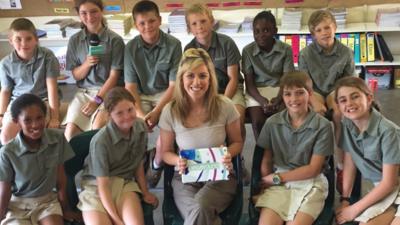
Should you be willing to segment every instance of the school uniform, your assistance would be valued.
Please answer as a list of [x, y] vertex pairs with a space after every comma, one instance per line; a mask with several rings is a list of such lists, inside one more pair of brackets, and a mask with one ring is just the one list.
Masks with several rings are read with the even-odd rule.
[[[181, 176], [176, 172], [173, 178], [172, 183], [174, 199], [178, 209], [184, 219], [184, 225], [190, 225], [221, 224], [219, 214], [227, 208], [233, 199], [236, 192], [237, 181], [233, 178], [227, 181], [202, 182], [196, 183], [187, 183], [183, 184], [181, 180]], [[186, 149], [201, 148], [216, 147], [224, 144], [227, 136], [226, 131], [226, 125], [238, 120], [240, 116], [231, 101], [225, 97], [221, 97], [221, 102], [220, 115], [213, 123], [207, 122], [197, 127], [191, 128], [186, 127], [171, 114], [171, 103], [167, 104], [164, 108], [161, 115], [159, 124], [160, 128], [175, 133], [175, 140], [179, 149]]]
[[78, 207], [83, 211], [89, 211], [93, 210], [107, 213], [102, 203], [98, 191], [96, 177], [110, 177], [112, 195], [116, 205], [124, 192], [134, 192], [141, 193], [140, 189], [135, 180], [135, 175], [140, 165], [146, 151], [147, 137], [147, 133], [145, 124], [143, 120], [137, 118], [133, 123], [129, 137], [125, 137], [119, 130], [117, 126], [110, 120], [92, 139], [90, 146], [90, 151], [88, 156], [85, 161], [84, 168], [82, 174], [82, 184], [83, 190], [79, 196], [80, 201]]
[[[296, 129], [291, 126], [289, 115], [287, 109], [270, 117], [266, 122], [261, 132], [257, 141], [257, 145], [261, 147], [266, 151], [272, 151], [273, 156], [273, 163], [275, 172], [283, 172], [295, 169], [309, 164], [311, 159], [312, 155], [330, 156], [333, 152], [334, 141], [333, 130], [330, 122], [310, 109], [304, 122], [300, 127]], [[293, 221], [298, 211], [308, 214], [316, 219], [323, 208], [325, 199], [328, 193], [328, 183], [326, 178], [322, 173], [316, 177], [304, 180], [287, 182], [279, 186], [272, 186], [264, 190], [257, 202], [255, 207], [263, 207], [271, 209], [275, 212], [285, 221]]]
[[[368, 127], [363, 133], [359, 133], [358, 129], [350, 119], [344, 118], [342, 121], [342, 126], [341, 137], [339, 141], [338, 146], [345, 151], [351, 154], [354, 163], [364, 178], [371, 181], [376, 185], [382, 180], [383, 164], [400, 164], [400, 128], [395, 124], [384, 117], [383, 117], [381, 113], [374, 109], [372, 109], [369, 120]], [[381, 214], [389, 207], [394, 204], [398, 205], [400, 203], [399, 192], [399, 185], [390, 195], [377, 203], [371, 206], [355, 219], [356, 221], [365, 222]], [[398, 207], [396, 216], [400, 216], [400, 212]]]
[[322, 47], [318, 45], [315, 41], [301, 51], [299, 57], [299, 70], [308, 73], [313, 82], [313, 88], [316, 93], [326, 98], [333, 90], [336, 81], [345, 76], [351, 76], [355, 74], [355, 65], [352, 50], [335, 39], [334, 45], [332, 51], [328, 54], [324, 53]]
[[152, 101], [156, 103], [161, 99], [163, 93], [169, 86], [169, 82], [175, 82], [179, 63], [182, 56], [182, 51], [181, 42], [174, 37], [160, 30], [160, 37], [158, 41], [153, 47], [147, 47], [140, 34], [127, 43], [125, 50], [124, 67], [124, 75], [125, 83], [133, 83], [137, 84], [139, 93], [141, 97], [142, 105], [145, 112], [150, 112], [154, 108], [155, 104], [151, 105]]
[[[117, 34], [105, 26], [99, 34], [100, 43], [104, 48], [104, 54], [99, 56], [99, 63], [91, 68], [84, 79], [75, 81], [78, 87], [78, 90], [68, 108], [67, 116], [61, 124], [73, 123], [84, 131], [92, 129], [92, 123], [97, 113], [93, 113], [89, 118], [81, 112], [82, 106], [88, 102], [94, 99], [98, 92], [107, 80], [111, 70], [123, 70], [123, 59], [124, 43], [122, 38]], [[68, 46], [66, 58], [66, 69], [71, 71], [84, 63], [89, 53], [89, 39], [90, 35], [86, 29], [82, 29], [81, 31], [71, 37], [68, 43]], [[98, 109], [104, 109], [102, 104]]]
[[[190, 48], [201, 48], [207, 51], [214, 65], [217, 78], [218, 82], [218, 90], [220, 94], [224, 94], [227, 85], [229, 81], [228, 70], [227, 72], [228, 66], [235, 65], [240, 65], [241, 55], [240, 57], [240, 52], [233, 39], [226, 35], [212, 31], [212, 35], [210, 47], [207, 49], [198, 42], [195, 38], [185, 46], [185, 51]], [[238, 70], [238, 78], [239, 82], [236, 93], [232, 98], [232, 100], [236, 105], [240, 105], [245, 107], [245, 103], [243, 93], [243, 78]]]
[[69, 144], [60, 130], [50, 129], [45, 129], [41, 139], [41, 144], [39, 149], [31, 149], [23, 140], [21, 132], [12, 140], [0, 149], [0, 181], [11, 183], [12, 189], [12, 196], [6, 217], [1, 224], [20, 224], [24, 221], [32, 221], [33, 224], [38, 224], [38, 221], [49, 215], [62, 215], [61, 207], [58, 201], [57, 196], [53, 191], [56, 186], [58, 166], [74, 156], [74, 154]]
[[47, 101], [48, 97], [46, 78], [56, 78], [60, 75], [59, 63], [53, 52], [45, 47], [37, 46], [34, 51], [33, 56], [29, 61], [25, 62], [19, 58], [15, 50], [5, 57], [4, 57], [0, 63], [0, 76], [1, 88], [11, 91], [11, 98], [3, 119], [3, 123], [12, 121], [10, 110], [11, 102], [23, 94], [28, 93], [34, 94], [38, 96], [43, 100]]
[[[242, 71], [244, 75], [252, 75], [254, 79], [254, 83], [261, 95], [269, 99], [277, 96], [279, 91], [279, 82], [284, 73], [291, 72], [295, 70], [293, 62], [291, 47], [287, 44], [275, 38], [275, 42], [270, 52], [266, 52], [259, 48], [256, 42], [252, 42], [243, 48], [242, 57]], [[246, 92], [245, 96], [246, 102], [246, 106], [249, 107], [260, 106], [260, 104], [251, 96]]]

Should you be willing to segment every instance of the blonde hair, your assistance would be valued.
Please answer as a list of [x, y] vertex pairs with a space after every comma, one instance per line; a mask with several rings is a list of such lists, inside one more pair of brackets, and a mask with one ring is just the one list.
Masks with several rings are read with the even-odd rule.
[[196, 68], [201, 65], [205, 65], [207, 69], [210, 76], [209, 85], [208, 89], [205, 94], [204, 106], [206, 107], [208, 114], [204, 122], [208, 121], [213, 122], [217, 119], [220, 113], [220, 104], [221, 100], [218, 94], [218, 85], [214, 66], [210, 57], [206, 51], [200, 48], [190, 48], [184, 52], [179, 64], [176, 81], [176, 85], [174, 91], [174, 97], [171, 103], [171, 113], [175, 119], [183, 123], [187, 117], [190, 111], [189, 101], [189, 97], [185, 90], [183, 86], [183, 77], [185, 73], [191, 70]]
[[333, 23], [335, 24], [335, 28], [337, 26], [335, 17], [333, 15], [329, 10], [317, 10], [312, 13], [308, 21], [308, 27], [311, 34], [313, 34], [315, 27], [323, 21], [325, 20], [329, 20]]
[[206, 5], [198, 3], [191, 5], [190, 7], [185, 10], [185, 18], [188, 32], [190, 32], [190, 26], [189, 15], [194, 14], [201, 14], [205, 15], [210, 19], [213, 24], [214, 22], [214, 18], [212, 12]]

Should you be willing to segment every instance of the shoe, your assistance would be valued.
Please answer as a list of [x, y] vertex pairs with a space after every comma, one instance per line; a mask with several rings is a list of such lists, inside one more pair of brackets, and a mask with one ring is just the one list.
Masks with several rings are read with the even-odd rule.
[[343, 181], [343, 170], [339, 169], [336, 169], [336, 189], [339, 194], [342, 195]]
[[154, 157], [156, 152], [156, 149], [154, 148], [146, 153], [145, 166], [145, 174], [148, 185], [151, 188], [155, 188], [157, 185], [160, 179], [162, 174], [163, 168], [162, 166], [156, 169], [153, 166]]

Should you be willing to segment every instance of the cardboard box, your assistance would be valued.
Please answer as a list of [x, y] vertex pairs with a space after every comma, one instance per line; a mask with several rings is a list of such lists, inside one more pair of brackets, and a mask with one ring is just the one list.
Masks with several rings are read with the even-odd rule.
[[391, 67], [367, 67], [365, 73], [365, 81], [367, 84], [368, 86], [370, 78], [371, 79], [375, 79], [378, 81], [377, 86], [378, 89], [390, 89], [391, 87], [393, 71], [393, 68]]

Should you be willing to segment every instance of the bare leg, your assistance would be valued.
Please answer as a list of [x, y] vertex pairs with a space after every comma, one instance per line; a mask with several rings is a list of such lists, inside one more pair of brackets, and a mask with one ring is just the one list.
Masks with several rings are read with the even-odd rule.
[[110, 218], [107, 214], [97, 211], [86, 211], [82, 213], [85, 225], [112, 225], [111, 219]]
[[314, 219], [313, 217], [305, 213], [301, 212], [297, 212], [296, 217], [295, 215], [294, 221], [287, 222], [286, 224], [289, 225], [311, 225], [313, 223]]
[[103, 127], [108, 121], [109, 117], [107, 112], [103, 110], [99, 110], [97, 113], [93, 122], [92, 128], [95, 129], [99, 129]]
[[73, 137], [82, 132], [82, 131], [78, 126], [73, 123], [67, 123], [64, 134], [68, 142], [69, 141], [73, 138], [71, 137]]
[[62, 216], [58, 215], [50, 215], [44, 218], [39, 221], [39, 224], [44, 225], [63, 225], [63, 220]]
[[262, 208], [261, 211], [258, 225], [282, 225], [284, 222], [278, 214], [274, 211], [268, 208]]
[[366, 223], [360, 223], [360, 225], [387, 225], [391, 224], [395, 217], [396, 210], [392, 207], [391, 207], [388, 209], [383, 213], [379, 215], [374, 218], [373, 218]]
[[126, 225], [144, 225], [144, 221], [143, 212], [139, 197], [137, 193], [133, 192], [125, 192], [121, 197], [121, 203], [118, 210], [122, 216], [122, 219]]

